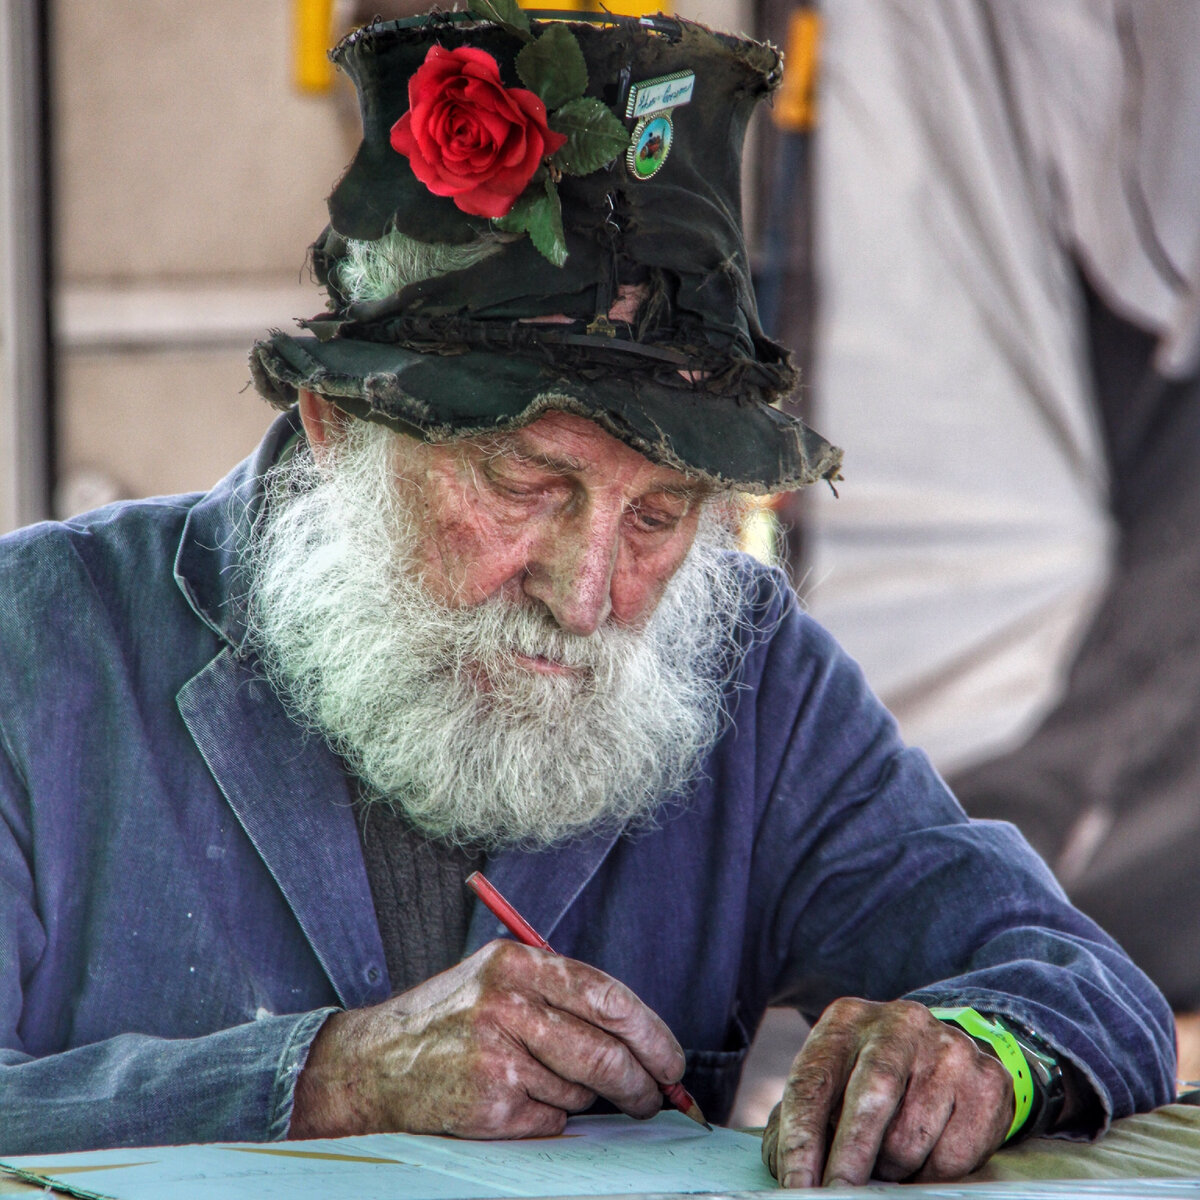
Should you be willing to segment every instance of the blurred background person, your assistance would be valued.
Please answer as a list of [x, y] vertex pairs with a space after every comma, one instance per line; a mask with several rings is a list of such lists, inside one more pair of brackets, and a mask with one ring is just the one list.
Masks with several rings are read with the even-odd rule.
[[[820, 115], [812, 179], [816, 317], [811, 385], [827, 433], [848, 452], [840, 499], [814, 494], [805, 560], [790, 562], [815, 614], [856, 656], [911, 740], [928, 748], [971, 814], [1015, 820], [1052, 865], [1074, 901], [1107, 927], [1154, 978], [1181, 1015], [1200, 1008], [1200, 616], [1194, 598], [1200, 578], [1200, 4], [1166, 0], [1005, 0], [1001, 3], [839, 0], [822, 8]], [[783, 307], [766, 326], [787, 342], [789, 321], [809, 319]], [[1184, 1015], [1185, 1070], [1200, 1071]]]

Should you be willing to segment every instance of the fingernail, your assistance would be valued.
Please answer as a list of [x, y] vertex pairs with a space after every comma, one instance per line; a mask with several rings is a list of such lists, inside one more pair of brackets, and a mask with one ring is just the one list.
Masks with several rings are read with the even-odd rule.
[[813, 1178], [807, 1171], [791, 1171], [786, 1174], [781, 1182], [781, 1186], [788, 1189], [805, 1189], [813, 1186]]

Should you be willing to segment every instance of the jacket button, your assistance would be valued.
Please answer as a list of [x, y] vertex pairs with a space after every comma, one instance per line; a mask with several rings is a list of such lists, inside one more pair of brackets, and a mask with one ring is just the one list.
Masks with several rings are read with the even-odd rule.
[[380, 972], [377, 966], [372, 966], [367, 970], [366, 977], [369, 982], [373, 984], [379, 980], [380, 976]]

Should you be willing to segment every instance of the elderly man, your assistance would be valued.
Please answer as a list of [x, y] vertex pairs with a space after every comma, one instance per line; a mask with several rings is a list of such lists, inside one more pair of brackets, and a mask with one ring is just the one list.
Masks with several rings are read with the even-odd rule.
[[[730, 489], [770, 490], [837, 476], [840, 454], [769, 404], [794, 384], [786, 356], [757, 327], [737, 209], [741, 132], [780, 69], [772, 49], [675, 20], [530, 23], [518, 8], [487, 0], [487, 20], [455, 15], [369, 27], [336, 51], [362, 96], [364, 143], [330, 200], [332, 225], [313, 250], [331, 305], [304, 333], [260, 342], [251, 360], [258, 387], [285, 410], [254, 457], [208, 494], [129, 504], [12, 536], [0, 555], [0, 1152], [205, 1140], [272, 1140], [398, 1129], [497, 1138], [551, 1133], [599, 1099], [639, 1118], [659, 1110], [662, 1085], [682, 1080], [712, 1120], [727, 1116], [748, 1041], [768, 1002], [789, 1002], [816, 1020], [764, 1139], [764, 1158], [783, 1185], [963, 1175], [1008, 1138], [1059, 1129], [1086, 1135], [1172, 1095], [1171, 1021], [1161, 998], [1108, 937], [1068, 905], [1044, 867], [1010, 827], [968, 822], [920, 752], [907, 749], [857, 671], [773, 574], [726, 550], [721, 524]], [[466, 874], [480, 865], [564, 957], [514, 944], [462, 889]]]

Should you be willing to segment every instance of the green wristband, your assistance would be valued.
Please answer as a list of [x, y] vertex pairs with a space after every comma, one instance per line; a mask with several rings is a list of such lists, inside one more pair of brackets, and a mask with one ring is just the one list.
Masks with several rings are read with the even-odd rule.
[[935, 1018], [958, 1025], [970, 1036], [990, 1046], [1012, 1078], [1015, 1104], [1014, 1119], [1005, 1138], [1006, 1143], [1020, 1130], [1028, 1117], [1032, 1107], [1034, 1088], [1027, 1060], [1018, 1043], [1009, 1031], [971, 1007], [934, 1007], [929, 1010]]

